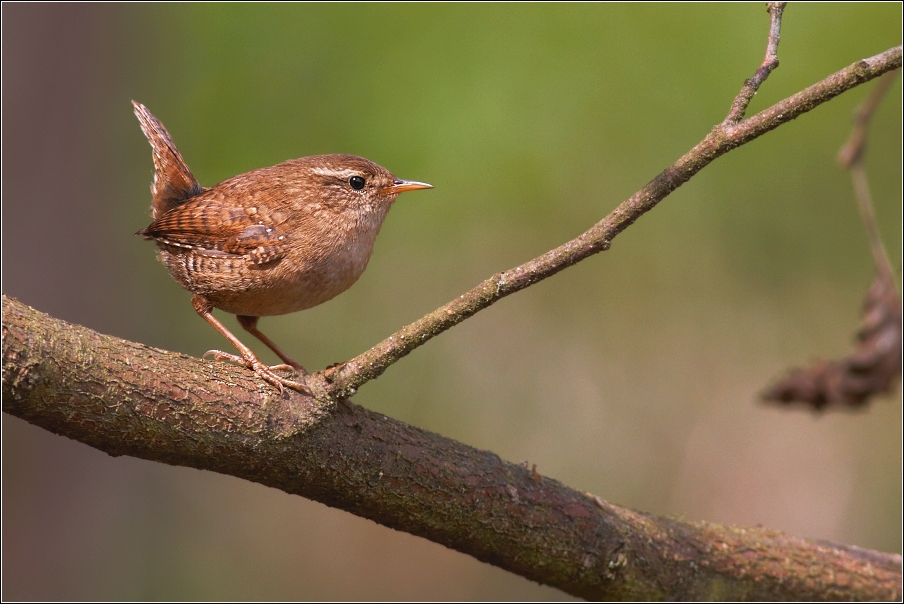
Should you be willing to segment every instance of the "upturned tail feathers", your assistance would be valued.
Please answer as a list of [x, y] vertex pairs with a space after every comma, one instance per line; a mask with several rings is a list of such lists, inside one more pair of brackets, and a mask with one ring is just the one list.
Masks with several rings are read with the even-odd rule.
[[132, 100], [134, 111], [143, 132], [152, 146], [155, 171], [154, 179], [150, 187], [152, 195], [152, 217], [156, 219], [188, 199], [202, 192], [204, 188], [200, 185], [184, 161], [170, 135], [160, 122], [144, 105]]

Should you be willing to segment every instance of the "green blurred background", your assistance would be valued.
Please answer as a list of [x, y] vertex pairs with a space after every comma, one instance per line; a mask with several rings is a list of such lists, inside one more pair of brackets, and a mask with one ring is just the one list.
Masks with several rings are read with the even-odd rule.
[[[4, 5], [3, 10], [3, 292], [56, 317], [149, 345], [196, 355], [227, 343], [192, 311], [188, 296], [156, 260], [153, 245], [132, 235], [148, 223], [152, 158], [128, 100], [144, 102], [167, 126], [198, 179], [208, 186], [241, 172], [309, 154], [341, 152], [366, 156], [405, 178], [432, 182], [436, 190], [403, 196], [388, 217], [367, 272], [351, 290], [317, 309], [262, 321], [262, 328], [296, 359], [314, 369], [349, 358], [494, 273], [532, 258], [585, 230], [700, 140], [726, 114], [735, 93], [762, 60], [768, 20], [763, 5]], [[851, 111], [872, 86], [867, 84], [715, 162], [617, 239], [612, 249], [496, 305], [414, 352], [354, 397], [356, 403], [503, 456], [618, 504], [658, 514], [767, 527], [887, 551], [901, 552], [901, 391], [861, 412], [821, 415], [761, 405], [756, 394], [789, 366], [849, 352], [873, 269], [847, 177], [833, 161], [848, 134]], [[3, 599], [145, 599], [559, 599], [564, 595], [444, 548], [307, 500], [226, 476], [127, 458], [117, 459], [4, 415], [3, 420]], [[857, 60], [901, 43], [901, 6], [896, 4], [790, 5], [785, 15], [778, 68], [753, 101], [755, 112]], [[901, 261], [901, 86], [899, 81], [876, 115], [867, 162], [880, 225], [897, 268]]]

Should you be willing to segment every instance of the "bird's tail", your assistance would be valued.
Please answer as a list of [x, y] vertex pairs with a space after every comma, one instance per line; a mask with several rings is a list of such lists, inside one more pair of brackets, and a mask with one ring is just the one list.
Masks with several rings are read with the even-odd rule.
[[152, 199], [152, 217], [156, 219], [175, 207], [204, 190], [195, 178], [181, 156], [170, 135], [160, 121], [143, 105], [132, 100], [134, 112], [140, 123], [141, 129], [152, 146], [155, 171], [154, 179], [151, 185]]

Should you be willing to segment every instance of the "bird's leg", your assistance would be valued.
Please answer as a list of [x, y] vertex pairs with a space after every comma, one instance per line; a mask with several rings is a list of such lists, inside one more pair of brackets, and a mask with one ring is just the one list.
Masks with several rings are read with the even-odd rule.
[[295, 361], [285, 353], [271, 340], [257, 328], [259, 317], [251, 316], [237, 315], [238, 321], [243, 328], [257, 338], [268, 347], [287, 365], [299, 371], [305, 376], [307, 373], [303, 366]]
[[208, 322], [233, 344], [235, 348], [239, 351], [240, 355], [235, 355], [216, 350], [207, 351], [204, 356], [211, 354], [217, 360], [228, 360], [245, 366], [251, 369], [265, 380], [276, 386], [282, 391], [284, 386], [303, 392], [308, 392], [304, 384], [284, 378], [275, 373], [274, 370], [293, 369], [289, 365], [268, 366], [261, 362], [252, 351], [237, 338], [219, 321], [212, 314], [213, 306], [203, 295], [195, 294], [192, 298], [192, 304], [198, 314]]

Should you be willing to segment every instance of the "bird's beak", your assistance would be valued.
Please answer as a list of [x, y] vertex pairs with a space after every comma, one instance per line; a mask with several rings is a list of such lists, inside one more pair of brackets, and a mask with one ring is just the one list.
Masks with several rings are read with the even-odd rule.
[[393, 185], [384, 188], [379, 191], [380, 194], [387, 195], [396, 195], [403, 192], [424, 189], [429, 189], [433, 188], [433, 185], [421, 182], [396, 179]]

